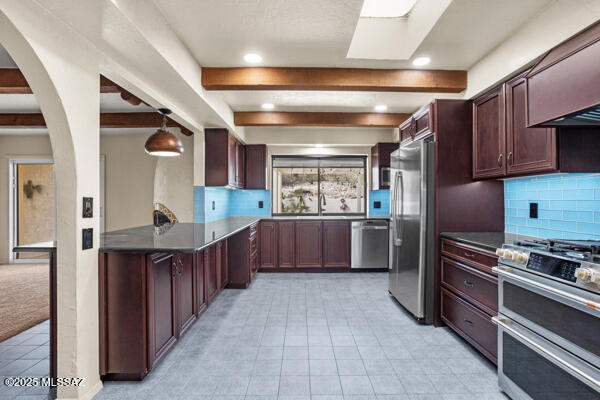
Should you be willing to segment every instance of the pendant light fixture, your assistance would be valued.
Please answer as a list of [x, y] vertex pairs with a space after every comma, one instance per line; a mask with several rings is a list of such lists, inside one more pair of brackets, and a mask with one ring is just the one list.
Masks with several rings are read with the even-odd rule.
[[183, 146], [179, 138], [174, 134], [168, 131], [166, 127], [167, 123], [167, 115], [171, 114], [170, 110], [165, 108], [161, 108], [156, 111], [163, 115], [162, 127], [159, 129], [149, 137], [145, 143], [145, 149], [148, 154], [156, 156], [170, 157], [182, 155], [184, 151]]

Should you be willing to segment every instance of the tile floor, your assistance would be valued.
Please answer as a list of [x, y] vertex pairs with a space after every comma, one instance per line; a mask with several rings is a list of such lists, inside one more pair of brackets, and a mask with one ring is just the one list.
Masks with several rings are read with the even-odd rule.
[[495, 367], [461, 339], [446, 328], [418, 325], [387, 293], [387, 273], [324, 274], [270, 274], [260, 273], [248, 290], [225, 290], [150, 375], [143, 382], [106, 382], [103, 390], [96, 396], [96, 400], [117, 399], [282, 400], [427, 400], [432, 399], [455, 400], [503, 400], [508, 399], [497, 388]]
[[49, 370], [49, 321], [45, 321], [27, 330], [0, 343], [0, 400], [21, 399], [46, 399], [48, 395], [48, 388], [42, 387], [32, 387], [28, 388], [12, 387], [8, 387], [4, 385], [4, 379], [8, 377], [41, 377], [48, 376]]

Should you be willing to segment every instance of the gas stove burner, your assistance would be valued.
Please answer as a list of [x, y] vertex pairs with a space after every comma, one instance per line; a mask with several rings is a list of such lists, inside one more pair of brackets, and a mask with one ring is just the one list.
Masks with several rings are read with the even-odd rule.
[[600, 240], [574, 240], [552, 239], [545, 240], [541, 240], [519, 241], [514, 243], [514, 245], [528, 249], [535, 250], [541, 250], [561, 256], [598, 263], [600, 262]]

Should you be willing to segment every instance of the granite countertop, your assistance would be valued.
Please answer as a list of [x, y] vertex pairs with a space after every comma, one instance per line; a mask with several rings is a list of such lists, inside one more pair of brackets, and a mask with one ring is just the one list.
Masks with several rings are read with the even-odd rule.
[[231, 217], [207, 223], [178, 223], [157, 228], [151, 225], [109, 232], [101, 234], [99, 252], [135, 252], [139, 253], [166, 252], [178, 252], [189, 253], [203, 249], [240, 231], [261, 220], [261, 217]]
[[503, 244], [510, 244], [516, 241], [523, 240], [532, 240], [539, 239], [530, 236], [520, 235], [502, 232], [459, 232], [457, 233], [441, 233], [441, 235], [439, 236], [478, 247], [494, 252], [497, 248], [501, 248]]
[[43, 242], [18, 246], [14, 247], [13, 252], [50, 252], [56, 250], [56, 241], [49, 241], [47, 242]]

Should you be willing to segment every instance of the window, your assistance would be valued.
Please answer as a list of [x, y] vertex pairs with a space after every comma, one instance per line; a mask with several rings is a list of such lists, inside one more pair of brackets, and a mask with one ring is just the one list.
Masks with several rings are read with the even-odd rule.
[[273, 156], [272, 160], [273, 214], [296, 215], [296, 214], [309, 215], [365, 214], [366, 196], [366, 156], [337, 156], [327, 157], [305, 156]]

